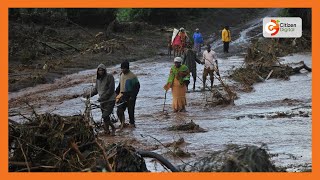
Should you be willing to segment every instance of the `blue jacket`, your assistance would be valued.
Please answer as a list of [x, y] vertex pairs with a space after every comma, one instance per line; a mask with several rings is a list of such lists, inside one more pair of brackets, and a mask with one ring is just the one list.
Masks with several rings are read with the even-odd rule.
[[197, 43], [203, 43], [203, 38], [201, 34], [202, 33], [197, 32], [199, 33], [195, 32], [193, 36], [194, 42]]

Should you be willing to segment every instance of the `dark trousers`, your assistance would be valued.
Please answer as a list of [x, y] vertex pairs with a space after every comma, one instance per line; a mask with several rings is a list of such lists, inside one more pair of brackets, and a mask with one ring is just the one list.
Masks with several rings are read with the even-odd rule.
[[224, 44], [223, 43], [224, 47], [223, 45], [224, 51], [226, 53], [230, 52], [228, 51], [229, 49], [229, 42], [223, 42]]
[[115, 130], [115, 128], [110, 119], [110, 115], [113, 111], [113, 109], [115, 105], [115, 101], [108, 101], [106, 102], [100, 103], [102, 113], [102, 117], [104, 122], [104, 128], [106, 132], [109, 132], [109, 126], [113, 129], [111, 130]]
[[134, 111], [135, 111], [136, 97], [132, 98], [128, 98], [130, 99], [125, 103], [121, 105], [117, 108], [117, 114], [120, 121], [124, 123], [125, 121], [125, 117], [124, 112], [126, 109], [126, 108], [128, 109], [129, 119], [129, 123], [131, 124], [135, 124]]

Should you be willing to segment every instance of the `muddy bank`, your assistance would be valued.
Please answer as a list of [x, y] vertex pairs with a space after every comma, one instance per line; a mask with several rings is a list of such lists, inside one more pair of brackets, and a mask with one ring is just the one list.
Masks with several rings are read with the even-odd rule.
[[[207, 43], [220, 39], [221, 28], [227, 23], [231, 26], [234, 37], [238, 37], [241, 30], [241, 26], [245, 25], [256, 14], [263, 14], [273, 9], [204, 9], [203, 12], [195, 16], [185, 17], [186, 21], [161, 25], [152, 25], [142, 22], [132, 23], [132, 22], [113, 25], [111, 23], [104, 28], [83, 27], [70, 22], [65, 19], [50, 19], [56, 23], [50, 24], [41, 24], [41, 21], [32, 22], [28, 21], [21, 22], [9, 21], [9, 91], [11, 92], [39, 84], [51, 83], [56, 79], [82, 70], [95, 68], [98, 64], [103, 63], [108, 66], [118, 64], [125, 60], [134, 61], [157, 55], [166, 53], [166, 45], [167, 38], [171, 33], [164, 30], [168, 28], [174, 28], [184, 27], [191, 36], [196, 27], [200, 28]], [[239, 17], [234, 20], [233, 16]], [[213, 16], [218, 18], [212, 19]]]
[[[104, 34], [102, 34], [97, 37], [92, 37], [87, 35], [83, 35], [78, 38], [71, 40], [76, 42], [70, 42], [69, 38], [71, 38], [76, 34], [84, 34], [81, 30], [73, 28], [60, 29], [54, 30], [60, 33], [55, 38], [69, 43], [73, 46], [77, 46], [80, 52], [72, 50], [72, 48], [60, 43], [52, 42], [45, 36], [41, 42], [48, 44], [50, 44], [51, 49], [41, 44], [35, 47], [33, 47], [42, 53], [37, 53], [37, 56], [30, 58], [28, 54], [21, 54], [23, 51], [18, 54], [10, 56], [9, 63], [9, 91], [16, 91], [25, 87], [34, 86], [38, 84], [51, 83], [56, 79], [82, 70], [96, 68], [101, 62], [108, 66], [121, 63], [125, 60], [134, 61], [151, 56], [155, 56], [160, 48], [165, 44], [164, 33], [160, 31], [157, 27], [152, 27], [150, 26], [138, 32], [117, 33], [113, 39], [106, 39]], [[20, 26], [12, 23], [11, 27], [12, 33]], [[99, 32], [103, 32], [103, 29], [91, 30], [91, 32], [98, 35]], [[38, 44], [39, 40], [31, 39], [29, 43]], [[53, 47], [58, 50], [52, 50]], [[60, 51], [64, 53], [59, 53]]]

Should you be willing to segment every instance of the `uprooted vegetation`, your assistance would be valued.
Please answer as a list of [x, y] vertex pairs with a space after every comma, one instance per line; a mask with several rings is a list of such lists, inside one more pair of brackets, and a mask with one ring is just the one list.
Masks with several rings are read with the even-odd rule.
[[[225, 150], [211, 153], [210, 157], [201, 158], [195, 164], [183, 162], [181, 158], [185, 158], [196, 155], [186, 150], [187, 144], [183, 138], [171, 143], [161, 144], [169, 150], [165, 154], [170, 157], [180, 159], [184, 164], [181, 169], [174, 166], [164, 157], [156, 153], [142, 150], [138, 150], [126, 143], [120, 142], [109, 144], [104, 142], [98, 138], [92, 118], [90, 115], [90, 109], [86, 109], [85, 113], [81, 115], [69, 116], [61, 116], [53, 114], [39, 114], [35, 113], [30, 117], [24, 117], [24, 122], [19, 123], [9, 119], [9, 171], [14, 172], [89, 172], [148, 172], [144, 157], [154, 158], [173, 172], [180, 171], [219, 172], [223, 171], [230, 172], [269, 172], [280, 171], [272, 163], [269, 159], [270, 158], [265, 149], [254, 146], [246, 146], [242, 147], [235, 145], [229, 145]], [[193, 132], [203, 132], [203, 129], [191, 121], [192, 122], [179, 126], [174, 126], [170, 128], [173, 130], [181, 130]]]
[[89, 115], [90, 111], [83, 115], [67, 116], [62, 116], [51, 114], [38, 114], [34, 113], [30, 118], [25, 117], [25, 122], [19, 123], [9, 120], [9, 171], [16, 172], [64, 172], [87, 171], [100, 171], [117, 172], [126, 171], [143, 172], [148, 171], [145, 164], [144, 160], [132, 146], [121, 143], [106, 145], [98, 138], [94, 130], [91, 117]]
[[244, 86], [243, 91], [251, 91], [253, 83], [262, 82], [267, 79], [274, 78], [283, 79], [288, 80], [291, 75], [299, 73], [301, 69], [305, 69], [311, 73], [311, 68], [305, 65], [303, 61], [300, 62], [297, 67], [292, 67], [288, 65], [280, 63], [279, 58], [280, 56], [284, 56], [292, 53], [306, 51], [311, 51], [311, 36], [309, 31], [302, 38], [290, 39], [258, 39], [254, 42], [248, 47], [244, 66], [237, 69], [229, 76], [236, 81], [241, 83]]
[[21, 13], [19, 18], [13, 19], [9, 23], [9, 91], [15, 91], [23, 88], [40, 84], [53, 82], [55, 79], [71, 73], [79, 71], [83, 69], [96, 68], [98, 64], [103, 63], [106, 65], [111, 65], [120, 63], [125, 60], [133, 61], [144, 58], [156, 55], [157, 51], [161, 45], [165, 43], [162, 37], [162, 32], [154, 26], [138, 22], [116, 22], [118, 21], [107, 22], [102, 26], [96, 28], [80, 25], [70, 19], [70, 18], [60, 14], [53, 14], [43, 20], [45, 15], [38, 13]]

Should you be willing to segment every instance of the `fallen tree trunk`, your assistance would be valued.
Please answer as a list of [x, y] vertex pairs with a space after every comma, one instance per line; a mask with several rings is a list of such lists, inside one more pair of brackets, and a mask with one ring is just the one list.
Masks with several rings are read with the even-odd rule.
[[79, 52], [81, 52], [81, 50], [65, 42], [55, 38], [48, 37], [46, 37], [50, 39], [58, 42], [68, 46], [74, 49]]

